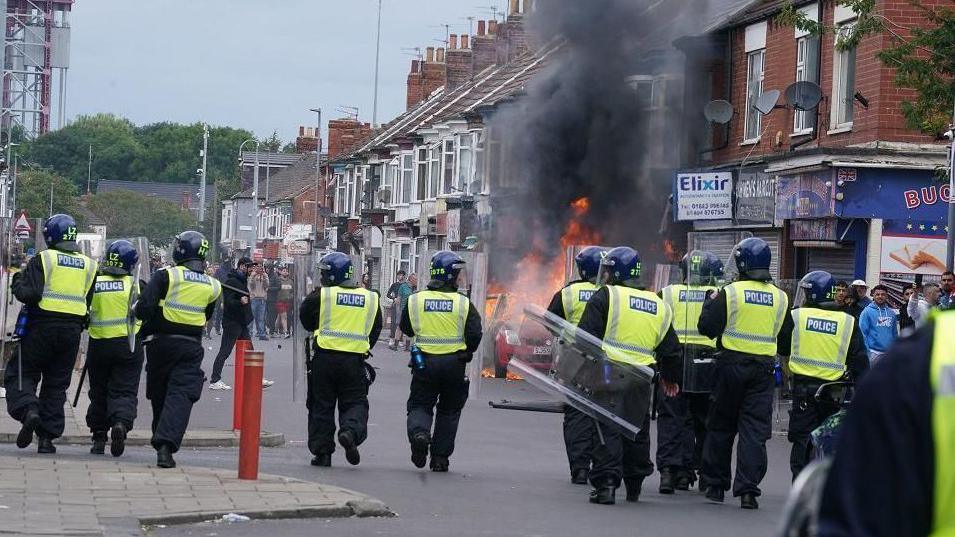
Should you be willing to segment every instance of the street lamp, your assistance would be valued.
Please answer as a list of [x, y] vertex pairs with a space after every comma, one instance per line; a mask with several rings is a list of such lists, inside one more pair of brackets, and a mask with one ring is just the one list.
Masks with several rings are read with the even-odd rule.
[[[256, 148], [255, 153], [253, 180], [253, 197], [252, 201], [253, 213], [251, 239], [249, 246], [250, 253], [250, 257], [254, 258], [254, 252], [257, 241], [258, 213], [258, 190], [259, 168], [259, 142], [255, 139], [248, 139], [241, 143], [239, 150], [239, 158], [242, 159], [242, 152], [246, 143], [253, 142]], [[241, 181], [241, 168], [240, 170], [240, 183]]]
[[321, 171], [321, 157], [323, 142], [321, 134], [322, 118], [322, 108], [311, 108], [310, 111], [317, 113], [316, 148], [316, 167], [315, 190], [314, 215], [314, 233], [315, 241], [318, 242], [319, 197], [319, 186]]

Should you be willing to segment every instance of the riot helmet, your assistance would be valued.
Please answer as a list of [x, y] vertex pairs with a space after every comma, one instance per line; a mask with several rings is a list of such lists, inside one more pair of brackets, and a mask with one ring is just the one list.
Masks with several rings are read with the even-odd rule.
[[175, 237], [172, 255], [174, 262], [178, 265], [182, 265], [190, 261], [204, 262], [209, 249], [209, 244], [204, 235], [196, 231], [184, 231]]
[[681, 260], [679, 264], [683, 277], [684, 282], [690, 285], [714, 285], [718, 282], [723, 279], [724, 267], [722, 261], [714, 254], [708, 251], [694, 250], [684, 256]]
[[44, 240], [49, 248], [55, 248], [64, 251], [75, 252], [79, 250], [76, 242], [78, 229], [75, 219], [71, 216], [66, 214], [55, 214], [46, 220], [43, 230]]
[[139, 259], [139, 254], [131, 242], [121, 239], [113, 242], [108, 246], [103, 260], [101, 264], [102, 273], [120, 276], [131, 274], [133, 268], [137, 263]]
[[580, 279], [592, 282], [596, 281], [600, 268], [600, 264], [602, 259], [606, 252], [604, 248], [597, 246], [589, 246], [584, 248], [575, 256], [574, 260], [577, 267]]
[[341, 286], [350, 282], [353, 276], [353, 265], [350, 257], [343, 253], [339, 252], [332, 252], [325, 255], [320, 259], [318, 267], [320, 271], [320, 282], [323, 287]]
[[430, 281], [428, 285], [429, 288], [436, 289], [449, 286], [457, 289], [459, 277], [466, 264], [463, 258], [455, 252], [444, 250], [436, 253], [432, 256], [430, 266]]
[[750, 280], [763, 281], [771, 280], [770, 268], [772, 259], [772, 253], [769, 245], [765, 240], [755, 237], [751, 237], [743, 240], [734, 247], [732, 260], [741, 278]]
[[799, 306], [816, 306], [827, 302], [831, 302], [835, 300], [836, 279], [829, 272], [816, 270], [807, 274], [800, 280], [794, 303]]
[[608, 251], [601, 261], [600, 272], [598, 283], [605, 285], [622, 285], [630, 287], [638, 287], [641, 271], [641, 265], [639, 253], [632, 248], [624, 246], [614, 248]]

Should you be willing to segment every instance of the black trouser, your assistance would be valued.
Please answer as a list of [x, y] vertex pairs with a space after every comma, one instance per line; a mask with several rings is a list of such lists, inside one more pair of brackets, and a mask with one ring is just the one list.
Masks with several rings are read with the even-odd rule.
[[795, 380], [793, 388], [793, 398], [792, 407], [789, 413], [789, 424], [788, 439], [792, 444], [790, 463], [792, 475], [794, 480], [806, 465], [810, 462], [809, 455], [810, 433], [824, 422], [829, 417], [838, 411], [839, 407], [830, 399], [815, 401], [814, 394], [824, 381], [810, 382]]
[[203, 358], [203, 348], [199, 337], [192, 338], [185, 336], [158, 336], [146, 345], [146, 371], [147, 375], [146, 396], [151, 402], [153, 414], [152, 427], [152, 446], [157, 449], [163, 445], [168, 445], [174, 452], [178, 451], [183, 437], [187, 429], [193, 405], [200, 399], [205, 378], [201, 366]]
[[706, 393], [691, 393], [681, 392], [676, 398], [666, 397], [659, 385], [657, 394], [658, 408], [657, 430], [658, 436], [656, 462], [659, 469], [670, 468], [676, 470], [694, 471], [701, 468], [703, 447], [706, 433], [706, 423], [710, 394]]
[[466, 363], [460, 360], [457, 353], [448, 355], [425, 355], [425, 368], [421, 370], [413, 368], [409, 399], [407, 403], [407, 429], [409, 440], [417, 433], [422, 432], [431, 434], [432, 440], [430, 449], [432, 457], [437, 456], [450, 457], [454, 450], [455, 440], [461, 414], [468, 397], [469, 381], [466, 376]]
[[592, 450], [595, 424], [594, 419], [590, 417], [569, 405], [564, 406], [563, 433], [566, 451], [570, 468], [572, 474], [581, 469], [589, 470], [591, 465], [591, 454]]
[[221, 378], [222, 370], [227, 359], [232, 352], [237, 340], [241, 339], [251, 341], [251, 337], [248, 325], [239, 323], [231, 320], [224, 320], [222, 337], [219, 350], [214, 362], [212, 374], [210, 381], [212, 383], [218, 382]]
[[265, 319], [266, 328], [270, 333], [275, 331], [276, 320], [278, 315], [277, 308], [277, 294], [268, 294], [266, 302], [266, 321]]
[[731, 357], [717, 358], [716, 383], [711, 397], [703, 459], [701, 486], [714, 486], [728, 491], [731, 486], [731, 468], [732, 450], [735, 437], [739, 434], [735, 479], [732, 483], [734, 497], [748, 494], [760, 495], [759, 485], [766, 473], [767, 463], [766, 441], [772, 436], [772, 405], [774, 386], [773, 359], [764, 356], [746, 355], [736, 355]]
[[369, 415], [368, 386], [365, 374], [364, 360], [363, 356], [337, 353], [318, 353], [311, 363], [309, 408], [308, 419], [308, 448], [314, 454], [329, 454], [335, 452], [335, 415], [336, 403], [338, 410], [338, 427], [340, 431], [350, 430], [359, 446], [367, 438], [367, 424]]
[[650, 457], [650, 414], [648, 410], [636, 440], [630, 440], [622, 435], [617, 427], [602, 424], [594, 426], [592, 459], [593, 467], [590, 473], [590, 482], [595, 487], [611, 486], [615, 488], [619, 487], [621, 481], [642, 480], [653, 473], [654, 467]]
[[[30, 323], [27, 336], [20, 342], [19, 357], [15, 354], [7, 365], [4, 379], [8, 414], [18, 421], [23, 421], [29, 410], [37, 410], [41, 421], [37, 434], [51, 438], [61, 437], [65, 427], [64, 408], [67, 390], [71, 383], [73, 367], [76, 361], [82, 329], [80, 322], [41, 320]], [[22, 360], [22, 371], [18, 365]]]
[[114, 424], [123, 424], [127, 430], [132, 429], [137, 414], [138, 398], [138, 391], [144, 358], [142, 346], [137, 341], [136, 352], [130, 352], [127, 337], [105, 339], [90, 339], [89, 344], [87, 362], [90, 404], [86, 416], [86, 422], [92, 433], [108, 431]]
[[212, 329], [215, 328], [220, 334], [222, 331], [222, 305], [220, 300], [215, 309], [212, 317], [206, 324], [205, 330], [208, 338], [212, 336]]
[[390, 324], [390, 339], [394, 340], [396, 336], [399, 327], [400, 321], [401, 310], [400, 309], [400, 300], [396, 298], [392, 305], [389, 309], [391, 326]]

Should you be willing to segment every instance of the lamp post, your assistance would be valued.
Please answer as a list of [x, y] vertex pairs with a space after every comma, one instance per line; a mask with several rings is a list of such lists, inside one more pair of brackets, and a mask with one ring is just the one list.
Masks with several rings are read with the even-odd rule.
[[200, 191], [199, 195], [200, 199], [200, 204], [198, 212], [198, 216], [200, 227], [204, 222], [205, 218], [206, 200], [207, 168], [207, 155], [209, 136], [209, 130], [208, 125], [203, 125], [203, 140], [201, 178], [200, 181]]
[[318, 242], [319, 202], [319, 188], [321, 171], [321, 156], [323, 145], [321, 130], [322, 120], [322, 108], [312, 108], [310, 111], [317, 113], [316, 148], [316, 166], [315, 189], [314, 214], [314, 228], [313, 230], [315, 241]]
[[239, 150], [240, 160], [242, 157], [242, 150], [246, 143], [253, 142], [256, 148], [255, 156], [253, 177], [252, 220], [251, 240], [249, 245], [250, 257], [254, 258], [254, 252], [257, 241], [258, 213], [258, 190], [259, 168], [259, 142], [255, 139], [248, 139], [241, 144]]

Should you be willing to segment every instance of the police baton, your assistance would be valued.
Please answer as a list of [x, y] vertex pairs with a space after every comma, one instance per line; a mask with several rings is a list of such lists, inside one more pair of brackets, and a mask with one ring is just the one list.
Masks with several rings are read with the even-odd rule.
[[84, 361], [80, 378], [74, 398], [72, 403], [73, 409], [77, 406], [87, 374], [88, 363], [88, 359]]
[[250, 296], [249, 292], [220, 282], [221, 287], [235, 292], [242, 295], [246, 296]]

